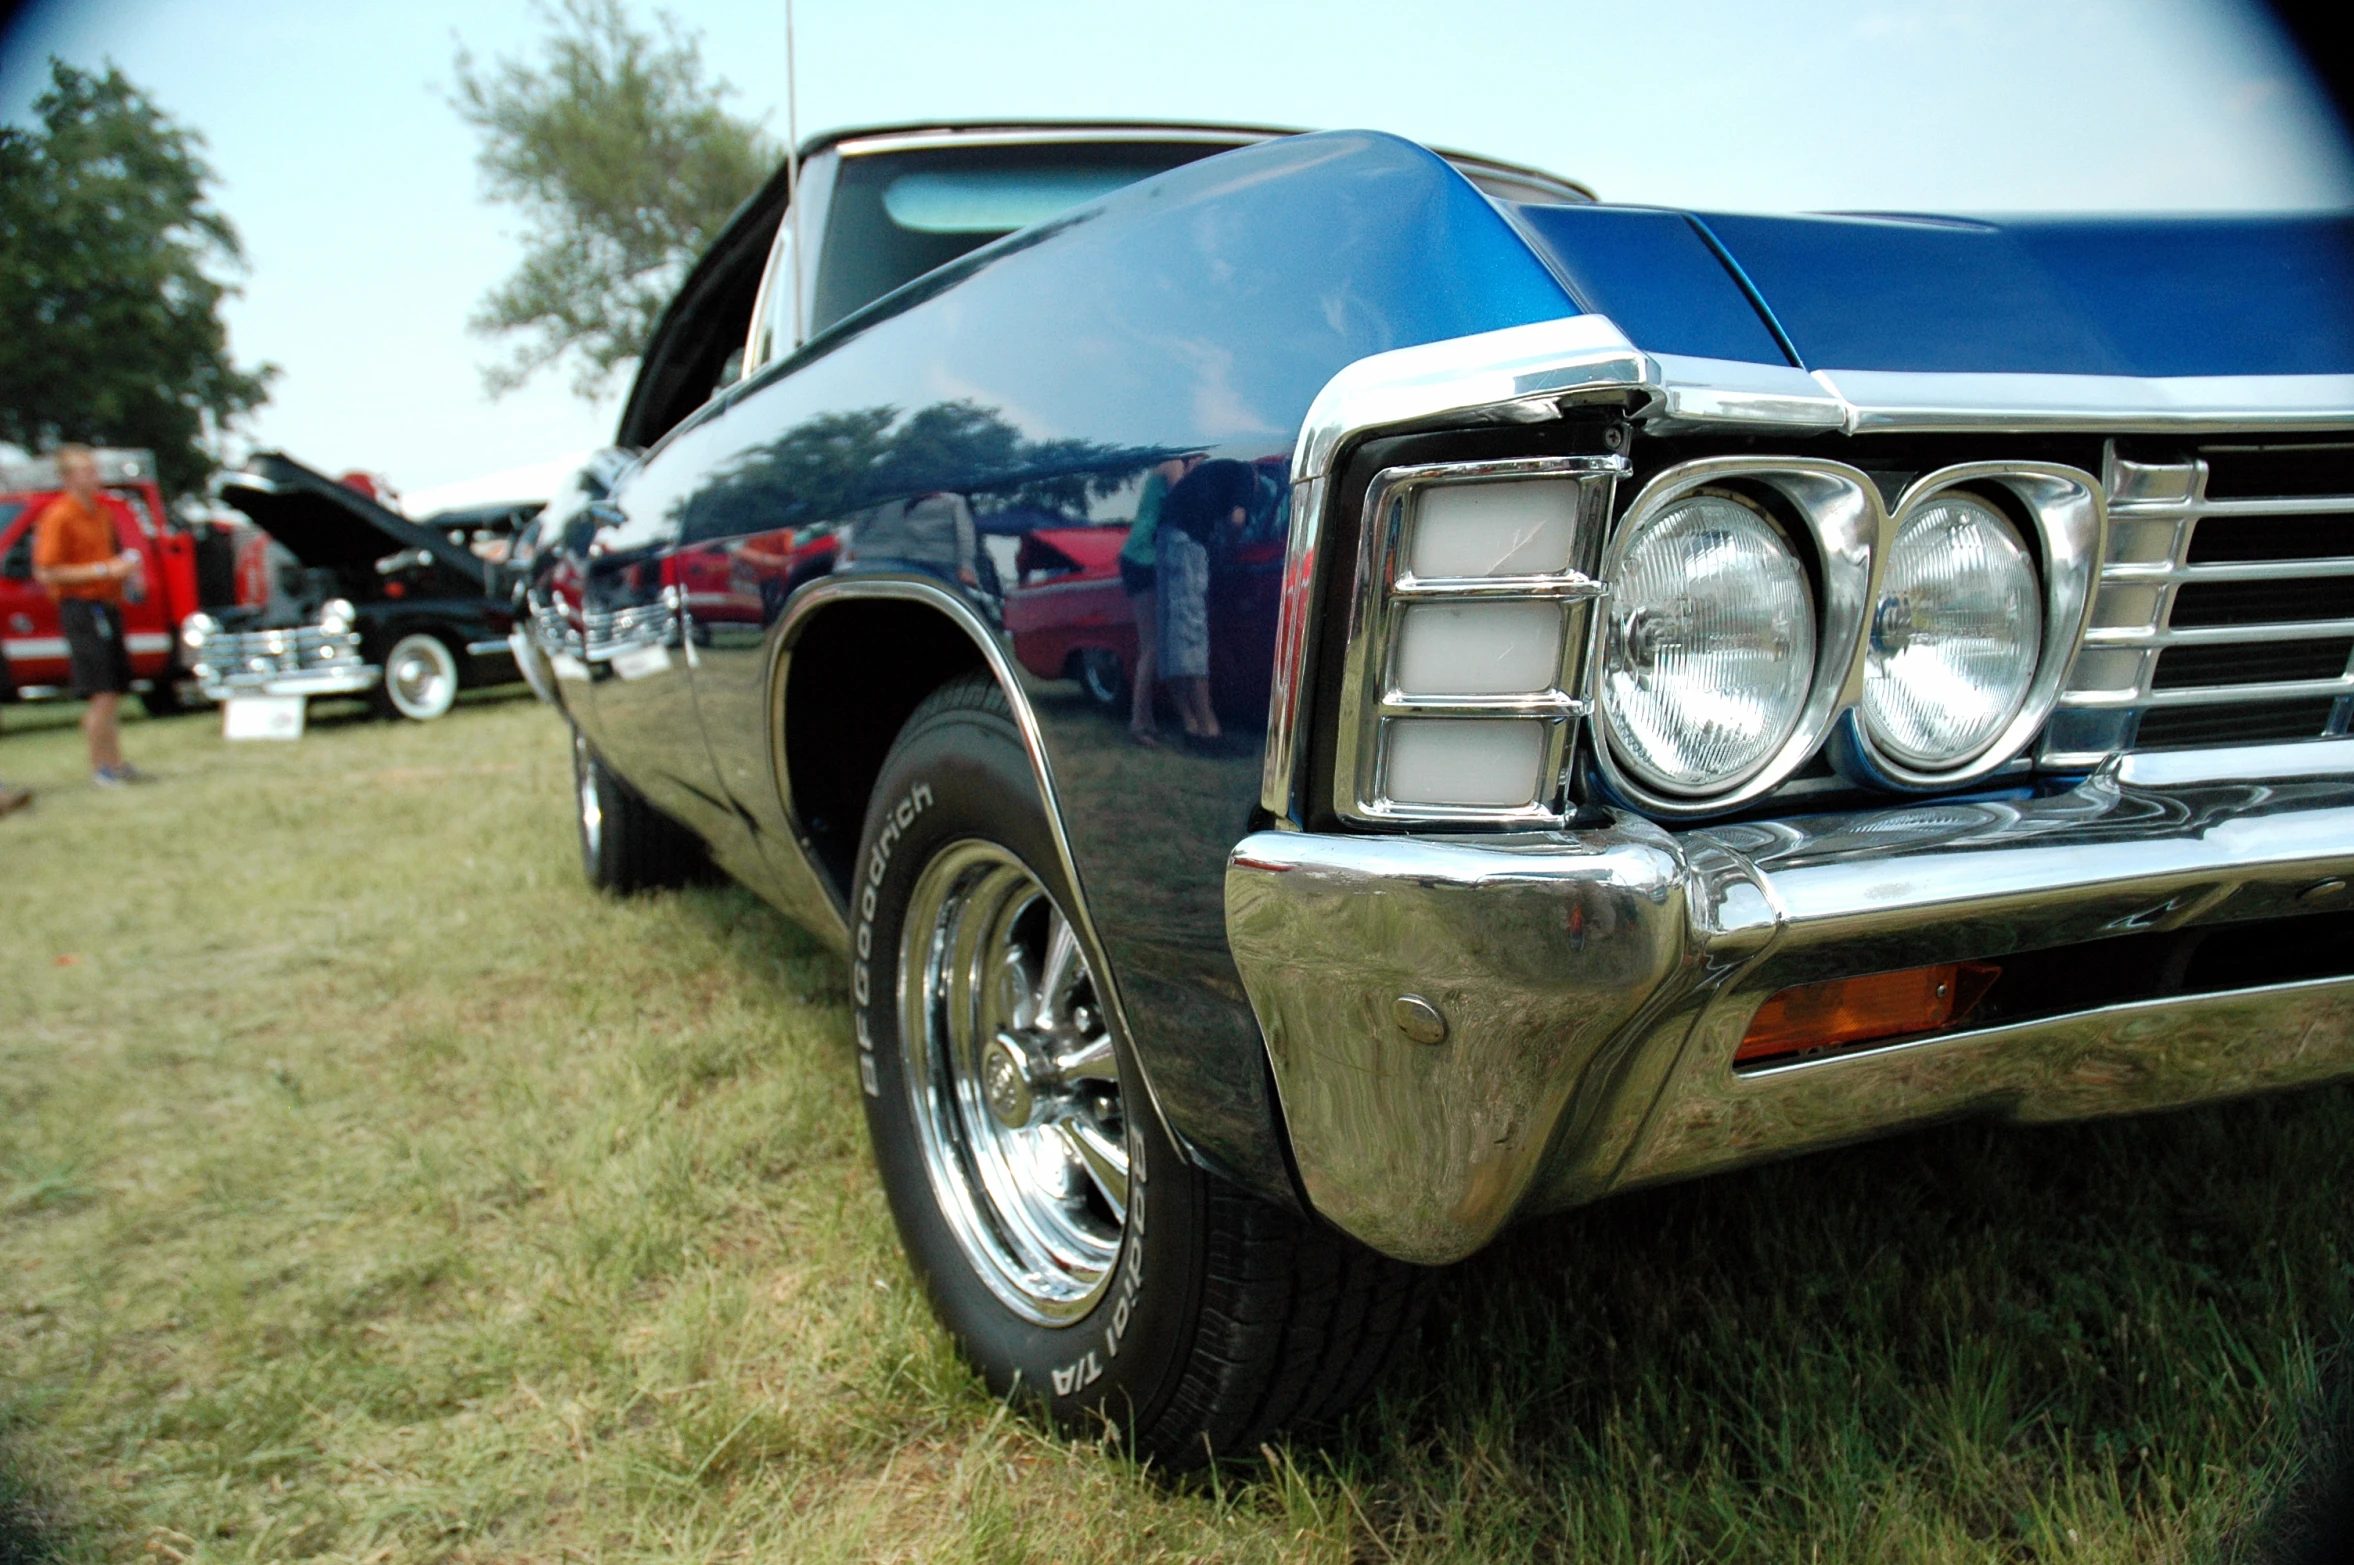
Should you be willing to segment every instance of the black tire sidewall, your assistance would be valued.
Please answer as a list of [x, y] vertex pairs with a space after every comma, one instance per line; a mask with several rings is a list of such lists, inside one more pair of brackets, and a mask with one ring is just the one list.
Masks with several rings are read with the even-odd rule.
[[1087, 1313], [1068, 1325], [1042, 1326], [1018, 1314], [992, 1293], [941, 1214], [910, 1100], [898, 1018], [900, 954], [907, 902], [924, 867], [947, 847], [978, 838], [1016, 853], [1069, 916], [1073, 903], [1019, 737], [1004, 716], [962, 709], [918, 719], [898, 742], [879, 779], [854, 868], [850, 917], [853, 941], [853, 1011], [861, 1082], [875, 1154], [902, 1241], [938, 1313], [995, 1393], [1034, 1399], [1065, 1427], [1084, 1429], [1104, 1417], [1123, 1426], [1148, 1427], [1184, 1366], [1198, 1316], [1203, 1218], [1199, 1177], [1183, 1161], [1146, 1100], [1132, 1053], [1116, 1027], [1131, 1164], [1129, 1221], [1113, 1279]]

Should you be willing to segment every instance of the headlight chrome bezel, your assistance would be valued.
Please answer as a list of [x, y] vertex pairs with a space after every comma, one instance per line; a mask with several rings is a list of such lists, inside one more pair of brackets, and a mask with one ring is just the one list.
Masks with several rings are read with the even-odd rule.
[[[1819, 459], [1720, 457], [1685, 462], [1653, 477], [1637, 495], [1615, 529], [1603, 563], [1604, 580], [1618, 581], [1629, 543], [1647, 522], [1702, 489], [1749, 486], [1772, 491], [1804, 529], [1813, 553], [1815, 656], [1811, 682], [1795, 723], [1781, 744], [1747, 769], [1707, 791], [1683, 792], [1651, 782], [1629, 756], [1603, 701], [1593, 700], [1594, 758], [1609, 792], [1648, 814], [1682, 819], [1724, 813], [1776, 789], [1821, 748], [1837, 719], [1860, 695], [1868, 612], [1890, 524], [1876, 488], [1862, 472], [1843, 464]], [[1590, 680], [1597, 694], [1603, 670], [1597, 657]]]
[[[2019, 709], [1981, 747], [1947, 767], [1929, 768], [1905, 763], [1876, 741], [1863, 717], [1860, 698], [1842, 720], [1829, 751], [1834, 768], [1850, 780], [1897, 792], [1941, 792], [1985, 778], [2022, 757], [2049, 717], [2089, 621], [2106, 532], [2106, 502], [2099, 484], [2086, 472], [2059, 464], [1997, 461], [1954, 465], [1922, 475], [1906, 487], [1890, 513], [1889, 534], [1919, 510], [1950, 490], [1999, 490], [2012, 497], [2034, 526], [2025, 540], [2038, 570], [2042, 611], [2040, 656]], [[1872, 596], [1875, 609], [1881, 596], [1876, 576]]]

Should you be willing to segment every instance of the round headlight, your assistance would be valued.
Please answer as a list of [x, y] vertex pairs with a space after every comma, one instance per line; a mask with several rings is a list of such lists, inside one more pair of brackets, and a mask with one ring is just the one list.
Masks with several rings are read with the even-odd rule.
[[1963, 493], [1938, 495], [1903, 520], [1891, 548], [1873, 618], [1862, 706], [1863, 721], [1874, 744], [1896, 761], [1929, 771], [1965, 764], [1993, 742], [2024, 704], [2038, 664], [2041, 635], [2041, 597], [2034, 560], [2009, 520], [1992, 505]]
[[1608, 606], [1606, 660], [1600, 695], [1619, 760], [1643, 782], [1670, 792], [1693, 794], [1729, 789], [1772, 758], [1798, 725], [1811, 685], [1817, 636], [1807, 572], [1778, 528], [1759, 509], [1729, 494], [1698, 493], [1677, 501], [1636, 524], [1623, 546]]
[[218, 621], [208, 613], [200, 611], [189, 615], [181, 622], [180, 637], [183, 645], [191, 650], [201, 647], [208, 638], [218, 633], [221, 627]]
[[356, 609], [350, 600], [338, 597], [327, 600], [321, 607], [319, 622], [320, 629], [328, 633], [339, 633], [349, 630], [356, 621]]

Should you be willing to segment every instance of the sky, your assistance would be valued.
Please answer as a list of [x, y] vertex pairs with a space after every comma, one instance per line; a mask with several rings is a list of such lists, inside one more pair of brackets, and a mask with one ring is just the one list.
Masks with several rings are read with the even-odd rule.
[[[2275, 210], [2354, 207], [2354, 165], [2323, 101], [2260, 12], [2236, 0], [1782, 0], [1689, 0], [1653, 8], [1563, 0], [1441, 5], [1383, 0], [992, 1], [795, 0], [799, 131], [917, 119], [1119, 117], [1369, 128], [1550, 169], [1590, 184], [1607, 200], [1751, 211]], [[110, 60], [206, 141], [219, 205], [241, 231], [249, 265], [226, 315], [236, 359], [280, 366], [272, 399], [242, 435], [331, 471], [364, 467], [410, 492], [596, 447], [610, 434], [625, 384], [584, 402], [561, 369], [499, 399], [485, 394], [480, 370], [503, 350], [467, 330], [468, 315], [519, 258], [518, 213], [486, 200], [474, 163], [477, 141], [447, 103], [460, 44], [482, 59], [530, 53], [546, 22], [529, 0], [35, 0], [0, 44], [0, 121], [28, 124], [52, 54], [89, 68]], [[784, 0], [678, 0], [667, 9], [702, 36], [707, 67], [735, 89], [729, 105], [785, 135]]]

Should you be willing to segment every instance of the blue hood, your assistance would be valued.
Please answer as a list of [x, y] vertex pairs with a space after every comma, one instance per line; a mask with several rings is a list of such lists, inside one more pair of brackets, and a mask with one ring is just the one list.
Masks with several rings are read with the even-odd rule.
[[1820, 369], [2153, 376], [2354, 374], [2354, 216], [1982, 220], [1899, 216], [1753, 217], [1598, 206], [1515, 208], [1523, 230], [1585, 308], [1607, 315], [1643, 350]]

